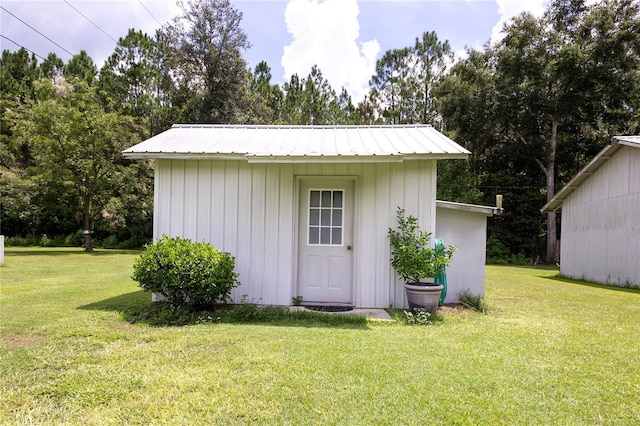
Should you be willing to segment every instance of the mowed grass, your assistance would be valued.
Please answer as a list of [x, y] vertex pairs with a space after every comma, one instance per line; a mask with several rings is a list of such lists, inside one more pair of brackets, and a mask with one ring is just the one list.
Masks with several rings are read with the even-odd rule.
[[491, 424], [640, 425], [640, 292], [559, 279], [555, 269], [504, 267], [487, 267], [488, 315], [456, 310], [445, 311], [444, 320], [432, 326], [410, 326], [370, 321], [352, 325], [292, 319], [271, 323], [239, 324], [214, 322], [178, 327], [157, 327], [126, 321], [149, 305], [151, 299], [130, 278], [137, 252], [102, 251], [89, 255], [73, 249], [9, 249], [0, 272], [0, 424], [338, 424], [353, 425]]

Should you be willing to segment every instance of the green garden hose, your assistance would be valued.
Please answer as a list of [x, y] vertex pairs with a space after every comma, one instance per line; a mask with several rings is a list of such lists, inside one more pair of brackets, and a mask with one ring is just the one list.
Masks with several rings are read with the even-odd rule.
[[[438, 306], [443, 306], [447, 293], [446, 267], [443, 266], [441, 270], [437, 271], [436, 275], [434, 278], [434, 283], [443, 285], [440, 297]], [[445, 247], [444, 242], [440, 237], [435, 240], [435, 250], [438, 255], [444, 255], [445, 251]]]

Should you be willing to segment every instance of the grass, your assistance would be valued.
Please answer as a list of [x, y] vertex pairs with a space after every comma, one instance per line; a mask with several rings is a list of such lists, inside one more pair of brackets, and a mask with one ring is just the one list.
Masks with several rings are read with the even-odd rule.
[[329, 323], [320, 314], [304, 318], [273, 318], [268, 322], [205, 321], [201, 324], [161, 327], [131, 320], [149, 308], [150, 297], [129, 279], [137, 252], [108, 251], [86, 254], [73, 249], [37, 249], [9, 248], [0, 273], [0, 424], [471, 424], [537, 424], [632, 425], [640, 423], [640, 292], [558, 278], [555, 269], [502, 266], [487, 267], [487, 315], [464, 310], [446, 310], [434, 326], [411, 326], [362, 321]]

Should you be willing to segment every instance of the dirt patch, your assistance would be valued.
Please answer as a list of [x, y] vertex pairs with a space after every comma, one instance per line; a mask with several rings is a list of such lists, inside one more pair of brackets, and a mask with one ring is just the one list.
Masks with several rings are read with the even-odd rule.
[[0, 342], [8, 346], [20, 348], [23, 347], [28, 347], [39, 343], [45, 340], [45, 336], [41, 336], [13, 335], [8, 336], [0, 336]]
[[439, 307], [438, 310], [439, 313], [449, 313], [459, 315], [468, 315], [469, 313], [469, 309], [465, 308], [462, 304], [446, 304], [446, 305]]

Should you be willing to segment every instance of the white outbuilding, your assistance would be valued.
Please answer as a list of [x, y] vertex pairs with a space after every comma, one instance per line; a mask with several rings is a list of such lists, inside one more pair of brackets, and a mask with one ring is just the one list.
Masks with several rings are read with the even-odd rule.
[[560, 271], [562, 275], [573, 278], [623, 286], [640, 286], [640, 136], [616, 136], [603, 150], [542, 208], [542, 212], [561, 211], [562, 217], [560, 263]]
[[436, 201], [436, 172], [438, 159], [465, 159], [470, 152], [428, 125], [383, 126], [265, 126], [175, 125], [168, 130], [124, 151], [125, 159], [154, 159], [155, 177], [154, 238], [178, 236], [196, 241], [205, 240], [235, 256], [241, 286], [233, 291], [232, 298], [238, 301], [242, 296], [261, 304], [290, 305], [293, 297], [302, 297], [303, 301], [379, 308], [406, 306], [404, 291], [390, 265], [390, 249], [387, 230], [396, 226], [396, 210], [399, 205], [410, 215], [418, 216], [421, 228], [459, 247], [447, 272], [449, 288], [446, 302], [455, 302], [459, 291], [468, 289], [475, 294], [483, 294], [487, 217], [499, 212], [497, 208]]

